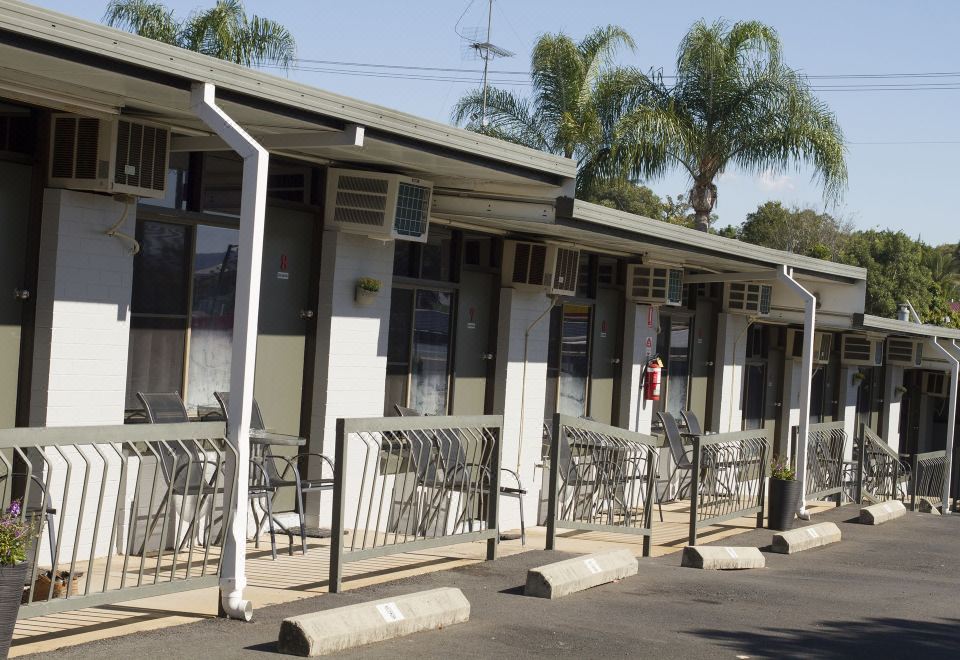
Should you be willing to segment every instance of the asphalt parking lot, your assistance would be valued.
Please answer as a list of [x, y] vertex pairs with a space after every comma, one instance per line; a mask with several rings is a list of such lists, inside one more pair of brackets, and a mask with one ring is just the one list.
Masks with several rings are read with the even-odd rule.
[[[641, 560], [639, 575], [553, 601], [524, 597], [521, 592], [527, 569], [569, 556], [559, 552], [535, 551], [491, 562], [259, 610], [250, 624], [215, 619], [85, 645], [42, 655], [46, 658], [264, 658], [277, 657], [275, 643], [283, 617], [444, 586], [459, 586], [471, 603], [471, 620], [465, 624], [364, 647], [341, 656], [358, 658], [605, 657], [707, 658], [729, 657], [864, 658], [960, 658], [960, 517], [913, 514], [883, 526], [867, 527], [853, 522], [858, 510], [850, 505], [816, 516], [814, 523], [833, 519], [843, 531], [842, 543], [790, 556], [767, 554], [767, 569], [723, 573], [680, 568], [680, 554]], [[724, 541], [725, 545], [762, 547], [770, 543], [772, 532], [758, 529]]]

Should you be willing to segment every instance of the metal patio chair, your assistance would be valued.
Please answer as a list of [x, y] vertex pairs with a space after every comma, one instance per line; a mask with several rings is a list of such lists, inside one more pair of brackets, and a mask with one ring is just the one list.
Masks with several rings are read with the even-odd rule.
[[[200, 498], [195, 511], [201, 512], [209, 498], [218, 492], [217, 483], [224, 467], [221, 461], [212, 461], [205, 451], [189, 451], [181, 442], [161, 442], [153, 445], [161, 473], [167, 486], [165, 496], [150, 520], [140, 550], [142, 554], [162, 515], [169, 516], [169, 509], [175, 496], [186, 497], [194, 496]], [[190, 420], [179, 392], [157, 393], [137, 392], [137, 397], [141, 401], [149, 423], [154, 424], [186, 423]], [[197, 527], [197, 518], [190, 522], [184, 535], [177, 546], [178, 551], [191, 538]], [[131, 534], [130, 543], [134, 540], [136, 534]]]
[[689, 434], [701, 436], [705, 434], [698, 418], [694, 412], [689, 410], [682, 410], [680, 413], [682, 419], [687, 428]]
[[[280, 488], [295, 488], [295, 511], [298, 515], [302, 552], [306, 555], [306, 530], [304, 508], [306, 494], [315, 492], [320, 493], [334, 488], [334, 480], [332, 476], [328, 478], [322, 476], [323, 466], [328, 466], [331, 476], [335, 465], [330, 458], [322, 454], [313, 452], [298, 452], [296, 459], [275, 454], [270, 443], [270, 438], [289, 439], [294, 445], [299, 446], [306, 442], [303, 438], [268, 431], [258, 404], [254, 398], [252, 406], [250, 427], [252, 438], [258, 441], [250, 447], [263, 447], [256, 457], [252, 457], [262, 468], [262, 476], [269, 488], [273, 489], [270, 499], [275, 498]], [[317, 478], [303, 478], [297, 463], [303, 458], [315, 455], [320, 461], [321, 476]], [[274, 525], [279, 527], [292, 539], [292, 533], [279, 521], [274, 518], [271, 500], [267, 517], [269, 523], [273, 556], [276, 558]], [[214, 395], [221, 407], [224, 418], [229, 425], [229, 392], [215, 392]], [[278, 469], [278, 465], [283, 465], [282, 471]], [[257, 536], [260, 530], [258, 525]]]
[[[673, 468], [666, 481], [667, 489], [675, 477], [681, 472], [675, 499], [683, 499], [684, 488], [689, 489], [693, 481], [692, 477], [693, 465], [690, 455], [690, 451], [684, 448], [682, 436], [676, 420], [671, 414], [664, 412], [658, 412], [657, 416], [663, 428], [674, 464]], [[658, 493], [658, 504], [662, 503], [664, 493]], [[683, 483], [685, 478], [687, 480], [686, 484]]]
[[[474, 503], [472, 498], [490, 494], [488, 486], [479, 492], [473, 487], [474, 469], [483, 470], [482, 483], [489, 484], [490, 478], [489, 469], [484, 465], [470, 462], [465, 447], [457, 433], [441, 439], [435, 436], [429, 441], [419, 434], [410, 434], [411, 452], [418, 486], [438, 490], [440, 498], [444, 491], [467, 493], [464, 509], [453, 524], [455, 528], [465, 521], [472, 532], [472, 520], [470, 508]], [[519, 507], [521, 534], [521, 544], [525, 546], [525, 524], [522, 498], [527, 494], [517, 473], [501, 466], [500, 472], [510, 474], [517, 486], [499, 486], [500, 495], [517, 499]], [[424, 416], [421, 411], [396, 404], [394, 408], [399, 416]], [[439, 515], [439, 506], [430, 506], [428, 512], [433, 511], [433, 519]], [[429, 519], [421, 522], [421, 526], [427, 526]]]

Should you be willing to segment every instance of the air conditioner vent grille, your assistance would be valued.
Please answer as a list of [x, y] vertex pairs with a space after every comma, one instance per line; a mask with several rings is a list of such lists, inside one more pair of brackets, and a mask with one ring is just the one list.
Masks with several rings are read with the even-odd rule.
[[79, 118], [77, 125], [76, 160], [74, 177], [80, 179], [97, 179], [101, 170], [98, 153], [100, 125], [100, 120], [88, 118]]
[[512, 282], [518, 284], [527, 283], [527, 272], [530, 260], [530, 251], [533, 246], [528, 243], [516, 243]]
[[76, 143], [77, 118], [67, 117], [59, 117], [54, 120], [51, 170], [52, 176], [60, 178], [74, 178], [74, 155]]
[[114, 181], [118, 184], [160, 191], [165, 189], [167, 138], [167, 131], [161, 128], [120, 120], [117, 127], [116, 166]]
[[429, 210], [431, 190], [429, 188], [400, 181], [398, 189], [397, 207], [394, 223], [394, 229], [397, 234], [404, 236], [420, 237], [427, 232], [429, 217]]
[[555, 288], [575, 291], [578, 277], [579, 267], [579, 251], [562, 248], [558, 248], [557, 253], [557, 261], [555, 271], [555, 281], [552, 283]]
[[528, 284], [540, 286], [546, 284], [546, 260], [547, 246], [535, 244], [531, 246], [530, 255], [530, 260], [527, 281]]
[[633, 264], [628, 266], [627, 285], [627, 297], [634, 302], [651, 304], [672, 305], [680, 305], [683, 301], [683, 270], [663, 265], [647, 264]]

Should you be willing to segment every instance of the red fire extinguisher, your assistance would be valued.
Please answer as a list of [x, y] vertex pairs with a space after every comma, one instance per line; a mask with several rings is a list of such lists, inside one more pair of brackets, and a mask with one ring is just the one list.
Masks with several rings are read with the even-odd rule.
[[656, 401], [660, 400], [661, 392], [661, 377], [663, 364], [659, 357], [655, 357], [647, 362], [644, 383], [644, 400], [651, 401]]

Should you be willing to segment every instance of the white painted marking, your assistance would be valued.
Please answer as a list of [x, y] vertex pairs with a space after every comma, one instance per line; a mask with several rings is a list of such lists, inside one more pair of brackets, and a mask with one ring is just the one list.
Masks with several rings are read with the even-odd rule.
[[395, 622], [405, 620], [404, 616], [397, 606], [395, 602], [390, 602], [376, 605], [376, 608], [383, 619], [387, 622]]
[[883, 510], [887, 512], [887, 513], [891, 513], [892, 512], [889, 504], [886, 503], [882, 505]]
[[600, 573], [602, 569], [594, 558], [589, 558], [584, 560], [584, 564], [591, 574], [595, 574]]
[[725, 550], [731, 558], [737, 559], [738, 557], [737, 553], [736, 552], [733, 548], [727, 547], [726, 546]]
[[288, 272], [278, 271], [276, 274], [276, 278], [279, 280], [288, 280], [289, 278], [289, 274]]
[[810, 536], [812, 538], [818, 538], [819, 536], [818, 532], [813, 528], [807, 528], [807, 532]]

